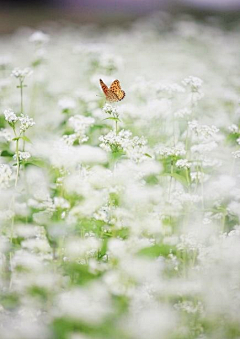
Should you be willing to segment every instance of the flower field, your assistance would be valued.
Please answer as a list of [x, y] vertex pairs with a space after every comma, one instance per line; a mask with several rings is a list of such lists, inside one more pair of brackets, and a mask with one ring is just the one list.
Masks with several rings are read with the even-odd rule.
[[[146, 19], [140, 19], [123, 27], [90, 25], [82, 26], [47, 25], [36, 31], [24, 27], [12, 35], [0, 36], [0, 318], [0, 339], [240, 339], [240, 81], [240, 58], [239, 24], [231, 28], [212, 18], [199, 22], [190, 17], [175, 19], [165, 13]], [[99, 78], [109, 87], [116, 78], [127, 96], [102, 91]]]

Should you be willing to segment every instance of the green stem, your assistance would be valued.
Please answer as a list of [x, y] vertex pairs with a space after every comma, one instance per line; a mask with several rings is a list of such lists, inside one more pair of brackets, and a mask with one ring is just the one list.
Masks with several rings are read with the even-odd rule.
[[14, 134], [17, 139], [16, 142], [16, 153], [17, 169], [17, 173], [15, 183], [15, 187], [17, 186], [19, 174], [20, 165], [19, 156], [19, 138], [17, 136], [16, 131], [14, 126], [13, 128]]
[[20, 88], [21, 102], [21, 112], [19, 113], [23, 113], [23, 83], [24, 82], [20, 81]]
[[16, 149], [17, 165], [17, 173], [15, 183], [15, 187], [17, 186], [19, 174], [20, 165], [19, 158], [19, 140], [17, 140], [16, 143]]
[[222, 222], [222, 226], [221, 224], [222, 228], [222, 233], [224, 233], [225, 229], [225, 222], [227, 213], [226, 210], [223, 212]]
[[189, 170], [190, 169], [186, 168], [186, 176], [188, 187], [190, 190], [190, 186], [191, 182], [190, 184]]
[[201, 179], [200, 177], [201, 181], [201, 186], [202, 200], [202, 208], [204, 211], [204, 188], [203, 184], [204, 174], [202, 166], [202, 163], [200, 167], [201, 175]]
[[117, 120], [115, 122], [115, 126], [116, 136], [118, 132], [118, 127]]
[[171, 172], [170, 181], [169, 188], [168, 199], [170, 202], [171, 189], [173, 177], [173, 160], [171, 160]]

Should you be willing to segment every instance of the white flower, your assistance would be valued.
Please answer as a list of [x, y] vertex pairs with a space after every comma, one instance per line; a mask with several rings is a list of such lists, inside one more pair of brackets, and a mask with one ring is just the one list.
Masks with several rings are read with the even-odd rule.
[[57, 209], [69, 209], [70, 207], [70, 206], [69, 202], [65, 199], [61, 197], [54, 197], [53, 200], [54, 207]]
[[[0, 211], [0, 221], [4, 221], [12, 219], [13, 215], [14, 217], [14, 212], [11, 210], [6, 210], [4, 211]], [[0, 187], [2, 188], [4, 187], [1, 187], [1, 174], [0, 175]], [[1, 168], [0, 171], [1, 172]]]
[[[62, 139], [63, 139], [65, 143], [69, 146], [72, 146], [74, 143], [78, 138], [76, 133], [72, 133], [74, 134], [67, 135], [63, 135]], [[82, 137], [81, 140], [81, 142], [84, 142], [88, 140], [88, 139], [87, 135], [86, 137]]]
[[203, 306], [202, 302], [199, 301], [196, 303], [197, 302], [187, 301], [188, 300], [181, 302], [180, 301], [176, 304], [174, 305], [175, 309], [183, 311], [187, 313], [189, 313], [193, 314], [198, 313], [202, 314], [203, 312]]
[[106, 103], [103, 108], [103, 112], [107, 114], [112, 115], [115, 117], [119, 117], [117, 116], [119, 115], [116, 108], [111, 105], [107, 103]]
[[49, 40], [49, 35], [44, 33], [41, 31], [37, 31], [35, 32], [29, 37], [29, 41], [33, 43], [40, 44], [44, 44], [48, 42]]
[[240, 133], [240, 129], [239, 128], [236, 124], [233, 124], [228, 127], [229, 132], [233, 134], [237, 134]]
[[14, 179], [13, 172], [10, 166], [6, 164], [0, 164], [0, 188], [6, 188], [10, 186], [10, 182]]
[[33, 72], [30, 68], [26, 68], [22, 69], [18, 68], [17, 68], [13, 69], [13, 70], [11, 74], [11, 76], [13, 76], [18, 79], [22, 82], [23, 82], [26, 77], [30, 76]]
[[186, 154], [186, 152], [182, 143], [180, 143], [175, 146], [171, 147], [170, 147], [159, 145], [155, 147], [155, 149], [156, 153], [164, 157], [173, 156], [182, 156]]
[[175, 112], [174, 115], [175, 117], [179, 118], [183, 118], [187, 116], [190, 116], [192, 112], [190, 109], [186, 108], [182, 109], [181, 109]]
[[156, 86], [156, 89], [157, 93], [165, 92], [169, 95], [171, 96], [175, 94], [176, 93], [182, 93], [186, 90], [183, 87], [175, 83], [174, 84], [166, 85], [162, 85], [160, 84]]
[[3, 141], [8, 141], [8, 142], [12, 140], [12, 137], [10, 132], [6, 129], [0, 129], [0, 140], [1, 138], [5, 140]]
[[232, 152], [233, 157], [236, 159], [240, 158], [240, 150]]
[[12, 60], [11, 56], [7, 55], [2, 55], [4, 56], [0, 56], [0, 68], [4, 69], [11, 64]]
[[181, 159], [176, 162], [176, 167], [181, 168], [185, 168], [187, 169], [191, 167], [191, 163], [187, 161], [189, 160], [186, 159]]
[[[19, 151], [19, 159], [22, 161], [27, 161], [31, 156], [32, 155], [28, 152], [23, 152]], [[17, 156], [15, 153], [13, 157], [15, 161], [17, 160]]]
[[87, 117], [80, 115], [76, 115], [71, 117], [68, 121], [69, 126], [73, 128], [74, 132], [73, 134], [63, 136], [63, 139], [67, 144], [71, 146], [76, 140], [80, 143], [86, 142], [88, 139], [88, 135], [87, 137], [86, 133], [89, 128], [89, 127], [93, 125], [95, 121], [95, 119], [91, 117]]
[[192, 76], [188, 76], [190, 77], [184, 79], [182, 82], [183, 85], [186, 86], [190, 86], [190, 87], [193, 93], [194, 92], [198, 92], [202, 86], [203, 80], [200, 79], [200, 78]]
[[12, 109], [7, 109], [4, 111], [5, 119], [8, 123], [12, 124], [16, 123], [19, 119], [16, 115]]
[[106, 70], [110, 71], [117, 70], [122, 67], [123, 61], [121, 57], [117, 56], [115, 55], [117, 54], [113, 54], [102, 52], [98, 57], [98, 61], [97, 59], [100, 68]]
[[203, 153], [210, 152], [217, 147], [217, 143], [214, 141], [209, 141], [211, 142], [201, 143], [197, 145], [193, 145], [191, 148], [191, 151], [194, 153], [198, 153], [202, 154]]
[[29, 128], [35, 125], [35, 121], [34, 123], [33, 119], [26, 115], [21, 114], [20, 118], [19, 116], [20, 126], [20, 131], [23, 132], [24, 132]]
[[212, 126], [205, 125], [201, 125], [195, 120], [188, 122], [188, 127], [189, 125], [190, 130], [194, 132], [196, 136], [201, 138], [205, 140], [207, 139], [214, 138], [219, 131], [219, 130], [216, 126], [212, 125]]
[[128, 130], [121, 130], [117, 135], [115, 132], [111, 131], [107, 134], [99, 137], [100, 143], [101, 141], [100, 147], [104, 149], [104, 150], [108, 152], [113, 151], [113, 152], [124, 151], [128, 156], [130, 158], [135, 161], [140, 162], [145, 159], [146, 159], [145, 153], [147, 153], [146, 147], [147, 141], [144, 137], [140, 138], [136, 136], [132, 138], [132, 133]]
[[111, 310], [111, 301], [109, 293], [106, 288], [101, 283], [97, 284], [96, 283], [91, 285], [87, 288], [82, 288], [76, 287], [60, 294], [58, 298], [57, 310], [61, 316], [78, 321], [89, 324], [97, 325], [102, 322]]
[[66, 110], [70, 110], [75, 108], [76, 107], [76, 103], [74, 99], [70, 98], [62, 98], [64, 99], [60, 99], [58, 102], [59, 107], [64, 111]]
[[202, 172], [191, 172], [190, 175], [192, 181], [201, 182], [203, 182], [205, 178], [205, 174]]

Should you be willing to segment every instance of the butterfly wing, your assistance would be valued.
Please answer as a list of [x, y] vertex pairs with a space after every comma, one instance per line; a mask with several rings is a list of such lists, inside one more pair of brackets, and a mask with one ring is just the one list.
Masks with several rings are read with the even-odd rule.
[[121, 88], [119, 80], [114, 80], [110, 87], [110, 91], [114, 93], [117, 96], [118, 100], [119, 101], [120, 101], [125, 97], [125, 93]]
[[100, 81], [100, 84], [103, 91], [106, 96], [107, 96], [107, 94], [109, 90], [107, 86], [102, 80], [103, 79], [98, 80]]
[[119, 100], [116, 94], [108, 88], [106, 84], [100, 79], [100, 84], [105, 95], [106, 96], [106, 100], [112, 102], [114, 102], [119, 101]]

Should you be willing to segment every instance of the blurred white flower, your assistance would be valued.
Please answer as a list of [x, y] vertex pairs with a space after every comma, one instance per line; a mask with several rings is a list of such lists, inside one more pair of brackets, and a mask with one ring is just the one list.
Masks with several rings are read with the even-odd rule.
[[203, 82], [204, 81], [200, 79], [200, 78], [192, 76], [187, 77], [189, 78], [185, 78], [182, 82], [184, 86], [190, 86], [192, 92], [196, 92], [200, 90], [202, 86]]
[[101, 324], [111, 311], [111, 303], [110, 296], [105, 287], [100, 284], [93, 284], [87, 288], [75, 288], [65, 292], [61, 293], [58, 297], [56, 313], [60, 315], [76, 321], [81, 321], [87, 324], [94, 325]]
[[16, 123], [19, 119], [12, 109], [6, 109], [4, 112], [5, 119], [8, 123], [12, 124]]
[[15, 176], [14, 175], [12, 170], [10, 166], [6, 164], [0, 164], [0, 188], [5, 188], [9, 187]]
[[65, 135], [63, 136], [63, 140], [69, 145], [73, 145], [74, 142], [77, 141], [80, 143], [86, 142], [88, 140], [88, 136], [86, 134], [89, 128], [90, 127], [94, 124], [95, 120], [91, 117], [87, 117], [79, 115], [76, 115], [69, 118], [68, 122], [69, 126], [73, 129], [75, 133], [69, 135]]
[[11, 76], [12, 76], [18, 79], [22, 82], [23, 82], [26, 77], [30, 76], [33, 72], [30, 68], [26, 68], [22, 69], [18, 68], [14, 68], [11, 74]]
[[[25, 152], [19, 151], [18, 156], [19, 154], [19, 159], [22, 161], [26, 161], [30, 159], [31, 158], [31, 154], [29, 152]], [[15, 161], [17, 160], [17, 156], [15, 153], [13, 157]]]
[[237, 159], [240, 158], [240, 150], [232, 152], [232, 154], [233, 158]]
[[0, 139], [4, 139], [3, 140], [8, 142], [12, 140], [12, 136], [9, 130], [5, 129], [0, 129]]
[[189, 169], [191, 167], [191, 163], [186, 159], [181, 159], [176, 162], [176, 167], [181, 168]]
[[157, 145], [155, 148], [155, 150], [156, 154], [160, 155], [164, 157], [175, 156], [183, 156], [187, 153], [186, 152], [184, 148], [184, 145], [181, 143], [180, 143], [175, 146], [171, 147], [167, 147], [162, 145]]
[[230, 132], [231, 133], [236, 134], [240, 133], [240, 129], [239, 128], [236, 124], [233, 124], [229, 126], [228, 129]]
[[44, 44], [48, 42], [49, 42], [49, 35], [44, 33], [41, 31], [37, 31], [35, 32], [29, 37], [29, 41], [36, 44]]
[[65, 111], [66, 110], [72, 110], [76, 107], [76, 103], [74, 99], [70, 98], [63, 98], [58, 101], [58, 104], [61, 109], [61, 110]]

